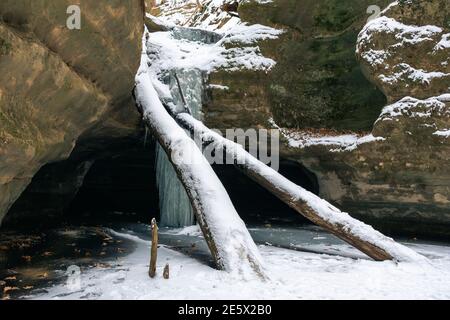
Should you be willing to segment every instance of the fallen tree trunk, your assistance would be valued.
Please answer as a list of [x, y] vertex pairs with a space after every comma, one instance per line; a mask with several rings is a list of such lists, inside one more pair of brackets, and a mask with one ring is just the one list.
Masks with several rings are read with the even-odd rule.
[[186, 190], [196, 217], [215, 262], [217, 268], [231, 272], [248, 273], [255, 273], [261, 277], [265, 278], [259, 253], [244, 223], [238, 215], [225, 189], [210, 165], [194, 142], [167, 112], [159, 99], [158, 95], [153, 86], [150, 76], [145, 68], [141, 68], [136, 77], [136, 85], [134, 94], [137, 105], [143, 116], [144, 121], [167, 154], [181, 182]]
[[186, 129], [205, 145], [213, 144], [217, 152], [223, 150], [236, 161], [238, 168], [249, 177], [272, 193], [285, 203], [302, 215], [317, 225], [325, 229], [353, 246], [375, 260], [415, 261], [424, 260], [423, 256], [385, 236], [371, 227], [343, 212], [326, 201], [290, 181], [276, 171], [256, 159], [241, 146], [223, 137], [210, 129], [187, 113], [172, 114], [172, 109], [168, 107], [169, 111], [179, 124]]

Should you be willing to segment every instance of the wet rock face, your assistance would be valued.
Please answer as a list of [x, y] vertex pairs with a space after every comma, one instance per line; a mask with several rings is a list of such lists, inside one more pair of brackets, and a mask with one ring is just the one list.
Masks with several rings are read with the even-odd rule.
[[133, 106], [131, 91], [140, 56], [141, 37], [143, 29], [143, 2], [139, 0], [121, 1], [117, 0], [97, 2], [81, 1], [81, 30], [69, 30], [65, 23], [69, 16], [66, 12], [72, 1], [11, 1], [0, 1], [0, 201], [0, 222], [8, 209], [30, 182], [35, 173], [45, 164], [67, 159], [76, 145], [81, 152], [95, 152], [96, 146], [104, 145], [114, 138], [138, 134], [139, 117]]

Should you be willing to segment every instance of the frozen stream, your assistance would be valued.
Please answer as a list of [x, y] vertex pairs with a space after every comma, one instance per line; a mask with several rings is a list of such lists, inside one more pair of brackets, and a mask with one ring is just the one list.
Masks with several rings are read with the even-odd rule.
[[[33, 291], [21, 297], [32, 299], [231, 299], [432, 299], [450, 299], [450, 248], [447, 244], [415, 241], [406, 244], [430, 258], [431, 264], [421, 265], [406, 263], [396, 264], [392, 262], [373, 262], [339, 240], [315, 227], [299, 227], [294, 228], [261, 226], [250, 228], [253, 237], [258, 244], [271, 280], [264, 282], [254, 279], [243, 279], [239, 276], [211, 269], [209, 255], [199, 230], [195, 226], [182, 229], [160, 229], [161, 246], [158, 255], [158, 276], [154, 279], [149, 279], [147, 274], [149, 255], [149, 226], [144, 224], [120, 224], [104, 230], [116, 241], [119, 240], [126, 253], [108, 257], [102, 264], [90, 265], [83, 268], [80, 277], [80, 286], [76, 291], [67, 286], [64, 276], [50, 286]], [[169, 280], [162, 279], [162, 269], [166, 263], [170, 264], [171, 276]]]

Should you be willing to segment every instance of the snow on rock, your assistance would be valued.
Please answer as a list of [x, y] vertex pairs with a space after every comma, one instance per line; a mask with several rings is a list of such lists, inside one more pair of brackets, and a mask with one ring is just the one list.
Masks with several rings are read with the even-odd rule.
[[392, 104], [385, 107], [382, 111], [374, 126], [373, 131], [375, 135], [379, 135], [389, 139], [393, 137], [397, 140], [400, 136], [407, 141], [412, 141], [419, 138], [418, 142], [424, 141], [426, 150], [430, 147], [430, 141], [434, 141], [439, 148], [444, 147], [443, 143], [447, 141], [433, 139], [429, 140], [432, 137], [441, 137], [446, 138], [445, 132], [450, 126], [450, 94], [445, 94], [439, 96], [426, 99], [419, 99], [411, 97], [406, 97]]
[[425, 41], [434, 41], [433, 38], [443, 32], [442, 28], [433, 25], [417, 26], [404, 24], [392, 18], [384, 16], [379, 17], [379, 18], [371, 20], [363, 29], [359, 34], [357, 42], [362, 45], [373, 40], [373, 33], [384, 32], [389, 34], [393, 34], [398, 41], [394, 46], [399, 47], [412, 44], [418, 44]]
[[364, 136], [353, 134], [332, 135], [293, 130], [291, 129], [281, 128], [275, 123], [273, 119], [269, 119], [270, 124], [279, 130], [281, 134], [287, 141], [288, 146], [292, 148], [305, 148], [313, 146], [322, 146], [329, 147], [330, 152], [339, 152], [352, 151], [358, 148], [362, 144], [386, 140], [382, 137], [375, 137], [374, 135], [370, 134]]
[[210, 84], [207, 86], [211, 89], [220, 90], [226, 91], [229, 90], [229, 87], [227, 86], [216, 84]]
[[436, 45], [434, 49], [435, 52], [440, 51], [446, 49], [450, 49], [450, 33], [448, 33], [443, 35], [440, 41]]
[[[388, 61], [398, 49], [407, 46], [419, 45], [424, 42], [430, 42], [435, 43], [437, 37], [443, 33], [443, 29], [434, 25], [417, 26], [407, 25], [385, 16], [373, 20], [368, 23], [359, 34], [357, 42], [357, 52], [365, 62], [373, 66], [386, 69], [389, 74], [381, 74], [377, 77], [384, 83], [391, 84], [404, 81], [406, 79], [416, 82], [425, 83], [429, 84], [432, 79], [437, 78], [450, 77], [450, 74], [438, 71], [429, 71], [414, 67], [406, 63], [400, 63], [396, 65], [389, 65]], [[370, 48], [374, 39], [374, 34], [379, 34], [384, 33], [388, 35], [392, 35], [397, 41], [385, 48], [381, 49]], [[441, 41], [436, 45], [435, 50], [445, 48], [448, 44], [448, 35], [443, 35]]]
[[381, 12], [379, 17], [368, 22], [359, 34], [357, 39], [356, 54], [361, 63], [366, 75], [385, 93], [389, 101], [397, 101], [408, 95], [423, 99], [449, 92], [450, 88], [450, 67], [449, 63], [450, 43], [449, 27], [442, 17], [442, 11], [449, 6], [447, 0], [435, 0], [437, 1], [402, 2], [396, 1]]
[[235, 15], [233, 15], [223, 9], [223, 5], [230, 2], [226, 0], [180, 0], [176, 1], [166, 1], [159, 5], [158, 6], [159, 15], [161, 19], [166, 21], [171, 24], [181, 26], [187, 26], [199, 28], [207, 30], [215, 30], [220, 29], [225, 30], [234, 25], [239, 23], [240, 19]]
[[149, 34], [149, 38], [146, 44], [149, 56], [151, 59], [150, 64], [150, 69], [154, 74], [159, 75], [171, 70], [178, 68], [190, 69], [195, 68], [204, 71], [208, 71], [213, 69], [218, 66], [225, 64], [225, 57], [222, 56], [223, 50], [221, 47], [213, 44], [206, 44], [198, 42], [186, 41], [174, 38], [171, 32], [158, 32]]
[[372, 142], [386, 140], [382, 137], [375, 137], [371, 134], [363, 136], [359, 136], [355, 134], [351, 134], [334, 136], [318, 136], [311, 134], [307, 133], [295, 132], [290, 133], [285, 131], [281, 131], [287, 140], [290, 147], [297, 148], [304, 148], [314, 146], [329, 146], [331, 152], [335, 152], [352, 151], [358, 148], [359, 145]]
[[450, 138], [450, 129], [447, 129], [443, 130], [439, 130], [434, 133], [434, 135], [441, 136], [441, 137]]
[[383, 109], [379, 118], [377, 121], [381, 121], [392, 120], [397, 117], [404, 116], [414, 118], [429, 118], [433, 116], [448, 117], [450, 116], [450, 109], [446, 104], [449, 100], [450, 94], [445, 94], [443, 95], [423, 100], [410, 97], [406, 97], [395, 103], [387, 106]]
[[[261, 70], [269, 70], [275, 65], [275, 61], [262, 55], [258, 46], [226, 47], [229, 42], [244, 40], [247, 45], [251, 43], [262, 36], [262, 35], [249, 27], [249, 33], [244, 37], [240, 34], [223, 39], [216, 43], [208, 44], [180, 39], [175, 38], [172, 31], [151, 33], [147, 42], [147, 46], [149, 55], [152, 59], [151, 64], [151, 68], [153, 72], [159, 75], [167, 71], [178, 68], [190, 69], [195, 68], [207, 72], [211, 72], [218, 69], [224, 69], [230, 71], [234, 71], [242, 69]], [[239, 32], [242, 32], [242, 28], [239, 28]]]
[[239, 23], [234, 26], [227, 31], [223, 40], [224, 43], [229, 43], [250, 44], [255, 43], [259, 41], [278, 38], [279, 35], [283, 33], [283, 31], [259, 24], [249, 25], [245, 23]]
[[[227, 2], [223, 0], [203, 0], [199, 2], [202, 10], [197, 6], [197, 1], [183, 0], [175, 2], [166, 2], [160, 5], [160, 13], [158, 17], [147, 16], [153, 19], [157, 19], [159, 24], [167, 25], [171, 30], [164, 32], [150, 33], [147, 45], [153, 58], [152, 64], [160, 70], [154, 70], [157, 74], [175, 68], [197, 68], [204, 71], [209, 72], [219, 69], [224, 69], [228, 71], [235, 71], [243, 69], [260, 70], [270, 70], [277, 62], [262, 55], [260, 49], [256, 43], [262, 40], [275, 39], [284, 31], [257, 24], [250, 25], [241, 21], [238, 16], [232, 15], [222, 9], [223, 4]], [[215, 33], [221, 38], [214, 43], [206, 43], [199, 41], [189, 41], [175, 37], [173, 32], [178, 29], [194, 32], [199, 31]]]
[[[450, 90], [450, 41], [449, 27], [442, 17], [442, 11], [450, 8], [448, 0], [437, 0], [435, 1], [395, 1], [384, 10], [379, 17], [367, 23], [358, 36], [356, 52], [366, 74], [386, 95], [390, 104], [384, 108], [374, 126], [373, 134], [388, 138], [406, 136], [405, 140], [414, 137], [438, 135], [432, 132], [448, 129], [450, 122], [450, 107], [448, 98]], [[439, 146], [443, 145], [440, 140]]]
[[413, 82], [424, 84], [430, 84], [432, 80], [438, 79], [446, 77], [450, 78], [450, 73], [446, 73], [438, 71], [428, 71], [421, 69], [416, 69], [412, 67], [406, 63], [400, 63], [393, 68], [391, 73], [387, 75], [381, 74], [378, 76], [381, 81], [385, 83], [390, 85], [398, 83], [403, 81], [406, 79], [410, 80]]

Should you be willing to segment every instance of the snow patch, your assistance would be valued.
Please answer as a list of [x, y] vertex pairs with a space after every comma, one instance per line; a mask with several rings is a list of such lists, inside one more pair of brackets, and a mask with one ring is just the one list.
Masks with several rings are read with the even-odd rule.
[[[439, 79], [445, 77], [450, 77], [450, 73], [445, 73], [438, 71], [433, 71], [429, 72], [425, 70], [421, 69], [416, 69], [409, 65], [410, 64], [402, 63], [394, 67], [401, 70], [387, 76], [383, 74], [379, 75], [379, 78], [382, 82], [387, 83], [392, 85], [405, 80], [408, 79], [414, 82], [419, 83], [426, 84], [430, 84], [432, 80]], [[375, 64], [377, 62], [371, 62]]]
[[161, 233], [164, 233], [176, 235], [197, 236], [195, 237], [201, 236], [203, 235], [199, 225], [198, 224], [196, 225], [190, 226], [182, 228], [172, 229], [170, 229], [166, 231], [162, 231]]
[[287, 141], [290, 148], [305, 148], [313, 146], [331, 146], [335, 147], [329, 150], [332, 152], [337, 152], [352, 151], [358, 148], [362, 144], [386, 140], [382, 137], [376, 137], [371, 134], [363, 136], [359, 136], [355, 134], [334, 135], [322, 135], [305, 132], [292, 131], [292, 130], [281, 128], [276, 124], [272, 118], [268, 121], [273, 127], [277, 128]]
[[225, 86], [217, 84], [210, 84], [207, 86], [211, 89], [223, 90], [225, 91], [229, 90], [229, 87], [227, 86]]
[[431, 98], [424, 100], [417, 99], [412, 97], [406, 97], [395, 103], [385, 107], [382, 111], [378, 121], [392, 120], [393, 118], [401, 116], [427, 118], [431, 117], [433, 114], [440, 115], [450, 115], [450, 110], [446, 106], [446, 102], [450, 102], [450, 94], [445, 94], [440, 96]]
[[385, 16], [381, 16], [368, 22], [359, 35], [357, 42], [361, 44], [366, 44], [372, 40], [372, 35], [375, 33], [381, 33], [394, 34], [396, 39], [399, 41], [395, 46], [413, 45], [426, 41], [434, 41], [433, 38], [443, 32], [442, 28], [432, 25], [419, 26], [407, 25]]
[[450, 33], [448, 33], [443, 35], [442, 36], [442, 37], [438, 44], [435, 46], [434, 51], [436, 52], [442, 50], [449, 49], [450, 47]]
[[450, 138], [450, 129], [445, 129], [447, 130], [439, 130], [433, 133], [435, 135], [447, 138]]
[[335, 148], [329, 150], [335, 152], [353, 151], [363, 144], [378, 141], [383, 141], [386, 139], [382, 137], [375, 137], [371, 134], [362, 137], [355, 134], [351, 134], [335, 136], [316, 136], [309, 134], [296, 133], [292, 134], [287, 134], [283, 135], [287, 138], [289, 146], [293, 148], [304, 148], [312, 146], [334, 146]]

